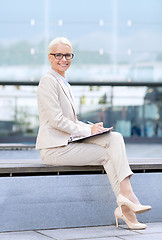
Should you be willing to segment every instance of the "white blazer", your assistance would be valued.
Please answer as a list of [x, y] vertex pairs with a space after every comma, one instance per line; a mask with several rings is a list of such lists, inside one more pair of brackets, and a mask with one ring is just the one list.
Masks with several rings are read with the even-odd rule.
[[[39, 83], [37, 97], [38, 102], [39, 116], [40, 124], [36, 144], [36, 149], [52, 148], [55, 147], [67, 145], [69, 139], [71, 135], [80, 136], [87, 136], [91, 134], [91, 130], [90, 125], [77, 120], [76, 114], [76, 110], [74, 105], [74, 101], [72, 99], [66, 86], [60, 76], [52, 69], [50, 69], [47, 74], [42, 77]], [[68, 84], [68, 85], [70, 89], [70, 85]]]

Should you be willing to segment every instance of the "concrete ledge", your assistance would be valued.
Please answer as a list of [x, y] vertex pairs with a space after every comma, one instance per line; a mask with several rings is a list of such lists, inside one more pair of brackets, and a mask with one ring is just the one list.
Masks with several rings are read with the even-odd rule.
[[27, 149], [25, 150], [31, 149], [35, 149], [35, 145], [34, 143], [32, 144], [15, 143], [0, 143], [0, 150], [22, 150]]
[[[1, 158], [0, 163], [0, 176], [4, 176], [2, 175], [5, 174], [9, 176], [14, 176], [19, 175], [19, 176], [35, 174], [51, 174], [55, 175], [64, 174], [70, 173], [68, 174], [89, 173], [104, 173], [104, 169], [103, 166], [98, 165], [82, 166], [52, 166], [43, 164], [41, 160], [35, 159], [24, 159], [20, 160], [20, 159], [16, 160], [14, 159], [8, 160], [4, 159], [3, 161]], [[162, 171], [162, 159], [159, 158], [155, 159], [149, 158], [151, 159], [143, 159], [145, 158], [139, 159], [129, 159], [129, 163], [132, 170], [135, 171], [145, 172], [150, 171]]]
[[[0, 231], [13, 231], [24, 230], [45, 229], [71, 227], [92, 226], [115, 224], [114, 214], [114, 210], [116, 206], [115, 197], [113, 193], [107, 177], [102, 166], [52, 166], [44, 165], [40, 159], [36, 159], [35, 154], [33, 158], [25, 153], [17, 155], [10, 151], [8, 158], [2, 159], [2, 154], [0, 161], [0, 207], [1, 211], [0, 224]], [[139, 220], [146, 222], [162, 221], [162, 208], [161, 204], [162, 192], [162, 159], [160, 154], [154, 155], [161, 158], [138, 158], [135, 153], [136, 158], [130, 158], [129, 162], [132, 169], [136, 173], [132, 179], [132, 184], [137, 195], [142, 203], [149, 204], [153, 207], [152, 211], [139, 215]]]
[[[93, 226], [115, 224], [114, 214], [113, 213], [116, 206], [115, 198], [106, 174], [93, 174], [91, 175], [73, 175], [51, 176], [18, 177], [8, 177], [0, 178], [0, 207], [1, 211], [0, 226], [0, 232], [5, 231], [29, 230], [38, 229], [45, 229], [70, 227]], [[152, 210], [144, 214], [140, 214], [138, 218], [140, 221], [149, 222], [162, 221], [162, 206], [161, 202], [162, 194], [162, 173], [136, 173], [132, 179], [132, 184], [135, 192], [142, 203], [148, 204], [152, 205]]]

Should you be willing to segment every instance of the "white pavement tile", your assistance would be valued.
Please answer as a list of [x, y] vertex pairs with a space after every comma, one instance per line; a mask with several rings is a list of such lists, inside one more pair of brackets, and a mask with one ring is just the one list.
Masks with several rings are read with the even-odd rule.
[[[136, 232], [144, 234], [153, 233], [162, 233], [162, 222], [156, 222], [154, 223], [145, 223], [147, 224], [147, 228], [144, 230], [135, 230]], [[162, 240], [162, 237], [161, 238]]]
[[[88, 238], [84, 239], [86, 238], [82, 239], [83, 240], [121, 240], [121, 238], [115, 237], [107, 237], [105, 238]], [[81, 239], [72, 239], [75, 240], [79, 240]]]
[[24, 231], [22, 232], [12, 232], [0, 233], [0, 240], [50, 240], [52, 239], [46, 236], [44, 236], [36, 232], [32, 231]]
[[[127, 142], [126, 147], [128, 158], [153, 158], [151, 157], [157, 158], [161, 158], [162, 154], [162, 151], [161, 144], [128, 144]], [[40, 155], [39, 150], [31, 149], [27, 149], [29, 150], [22, 149], [24, 150], [1, 150], [0, 159], [18, 159], [22, 160], [23, 158], [26, 159], [40, 159]], [[139, 150], [140, 148], [140, 152]], [[12, 151], [12, 155], [11, 153]]]
[[105, 238], [118, 236], [127, 235], [139, 235], [139, 234], [133, 231], [127, 230], [121, 228], [117, 228], [113, 226], [103, 226], [101, 227], [92, 227], [65, 229], [46, 230], [36, 231], [46, 235], [54, 238], [58, 240], [75, 239], [88, 239], [99, 238]]
[[162, 154], [162, 149], [161, 144], [126, 144], [126, 147], [128, 158], [150, 158], [152, 157], [157, 158], [161, 158]]
[[154, 233], [150, 234], [142, 234], [130, 236], [123, 236], [119, 239], [126, 240], [162, 240], [162, 233]]

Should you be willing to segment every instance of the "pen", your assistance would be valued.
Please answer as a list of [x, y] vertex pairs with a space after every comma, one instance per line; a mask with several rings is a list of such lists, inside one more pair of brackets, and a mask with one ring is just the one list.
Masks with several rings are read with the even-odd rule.
[[93, 125], [95, 124], [89, 121], [87, 121], [88, 124]]

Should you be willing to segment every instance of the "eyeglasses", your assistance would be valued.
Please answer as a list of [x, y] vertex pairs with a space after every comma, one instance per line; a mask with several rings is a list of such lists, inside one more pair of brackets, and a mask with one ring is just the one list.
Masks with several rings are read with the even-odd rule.
[[74, 56], [74, 54], [72, 53], [63, 54], [61, 53], [50, 53], [50, 55], [52, 55], [56, 58], [54, 59], [61, 60], [65, 55], [66, 60], [71, 60]]

